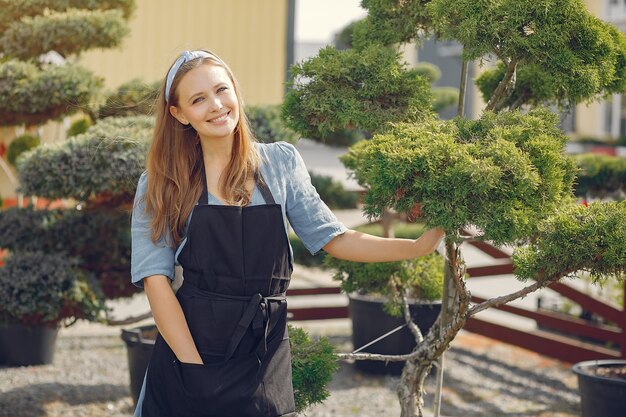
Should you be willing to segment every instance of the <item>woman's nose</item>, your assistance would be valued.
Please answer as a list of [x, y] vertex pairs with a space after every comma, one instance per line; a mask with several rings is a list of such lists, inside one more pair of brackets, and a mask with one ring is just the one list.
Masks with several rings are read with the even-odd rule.
[[222, 109], [223, 107], [222, 103], [220, 102], [222, 101], [217, 98], [211, 101], [211, 110], [214, 111], [218, 111]]

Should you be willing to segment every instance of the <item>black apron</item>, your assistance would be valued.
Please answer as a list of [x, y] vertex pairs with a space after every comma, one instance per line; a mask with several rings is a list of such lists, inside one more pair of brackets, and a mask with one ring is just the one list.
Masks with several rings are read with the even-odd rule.
[[291, 369], [291, 355], [287, 329], [287, 306], [285, 295], [292, 270], [289, 246], [280, 205], [276, 204], [266, 184], [255, 175], [255, 181], [265, 200], [265, 205], [241, 207], [206, 204], [208, 195], [205, 178], [203, 191], [189, 224], [186, 243], [177, 258], [183, 269], [184, 281], [176, 296], [182, 308], [196, 346], [203, 360], [204, 365], [181, 363], [162, 337], [158, 335], [146, 377], [145, 396], [142, 406], [142, 417], [196, 417], [295, 416]]

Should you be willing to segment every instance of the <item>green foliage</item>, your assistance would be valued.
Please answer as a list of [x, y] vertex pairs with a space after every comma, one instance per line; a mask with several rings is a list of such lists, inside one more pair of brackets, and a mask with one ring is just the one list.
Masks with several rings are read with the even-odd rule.
[[305, 331], [299, 328], [289, 325], [289, 332], [292, 357], [292, 378], [296, 408], [298, 415], [314, 404], [322, 403], [330, 394], [326, 388], [338, 366], [334, 348], [327, 338], [322, 337], [314, 342]]
[[[464, 57], [468, 59], [480, 59], [488, 54], [493, 54], [501, 61], [518, 63], [519, 86], [514, 91], [515, 98], [510, 99], [508, 105], [518, 99], [528, 103], [556, 102], [563, 103], [589, 100], [599, 95], [620, 92], [626, 90], [626, 36], [613, 26], [591, 15], [581, 0], [508, 0], [495, 2], [466, 0], [452, 2], [445, 0], [432, 0], [427, 7], [431, 15], [434, 29], [442, 39], [454, 39], [464, 46]], [[489, 72], [479, 83], [485, 96], [489, 96], [504, 74], [503, 67], [501, 63], [498, 68]]]
[[438, 112], [450, 106], [457, 105], [459, 98], [459, 89], [452, 87], [433, 87], [431, 91], [434, 97], [433, 106], [434, 111]]
[[279, 105], [272, 105], [268, 106], [252, 106], [246, 107], [245, 111], [256, 139], [260, 142], [265, 143], [271, 143], [280, 141], [284, 141], [293, 144], [297, 142], [298, 138], [297, 134], [285, 125], [281, 118], [281, 111]]
[[69, 318], [78, 319], [97, 320], [105, 310], [103, 299], [94, 291], [88, 277], [77, 268], [78, 261], [61, 253], [24, 252], [11, 255], [5, 262], [5, 266], [0, 269], [0, 320], [34, 326], [45, 325], [53, 327], [63, 320]]
[[11, 165], [15, 166], [18, 157], [23, 153], [39, 145], [40, 143], [40, 137], [29, 134], [24, 134], [13, 139], [8, 148], [7, 153], [7, 160]]
[[54, 65], [49, 65], [39, 68], [34, 64], [15, 60], [0, 62], [0, 125], [17, 125], [21, 124], [34, 125], [72, 113], [88, 105], [95, 91], [101, 88], [102, 80], [96, 77], [89, 71], [83, 68], [68, 64], [60, 66]]
[[119, 46], [123, 38], [129, 31], [121, 10], [87, 10], [72, 9], [62, 12], [49, 12], [40, 15], [24, 17], [20, 20], [11, 23], [0, 38], [0, 52], [8, 56], [25, 60], [53, 50], [64, 56], [75, 54], [94, 48], [110, 48]]
[[384, 130], [389, 122], [410, 121], [417, 121], [430, 114], [431, 102], [428, 81], [409, 72], [398, 61], [398, 54], [391, 49], [373, 46], [361, 50], [349, 50], [339, 51], [331, 47], [321, 49], [318, 56], [292, 67], [292, 72], [295, 81], [291, 83], [291, 89], [287, 94], [283, 108], [283, 118], [289, 126], [305, 137], [316, 138], [324, 137], [332, 132], [344, 129], [359, 129], [372, 132]]
[[93, 124], [89, 118], [83, 117], [73, 122], [69, 128], [67, 132], [67, 137], [72, 137], [81, 134], [85, 133], [88, 129]]
[[556, 210], [570, 198], [575, 169], [572, 161], [562, 154], [567, 137], [559, 130], [557, 116], [543, 109], [524, 115], [518, 112], [486, 113], [477, 121], [458, 119], [446, 122], [433, 120], [415, 124], [398, 124], [389, 132], [376, 136], [370, 141], [357, 143], [342, 159], [348, 168], [353, 170], [359, 183], [369, 189], [364, 201], [366, 214], [381, 217], [384, 207], [392, 207], [401, 212], [408, 213], [416, 201], [420, 202], [429, 227], [442, 227], [452, 236], [456, 230], [469, 225], [475, 225], [482, 230], [484, 239], [492, 240], [497, 244], [511, 243], [531, 236], [538, 221]]
[[4, 200], [0, 194], [0, 208], [2, 208], [4, 204]]
[[431, 63], [427, 62], [420, 62], [409, 71], [417, 76], [422, 76], [426, 78], [431, 84], [437, 82], [441, 77], [441, 70], [435, 65]]
[[603, 197], [621, 190], [626, 192], [626, 158], [597, 154], [580, 154], [573, 157], [579, 168], [577, 180], [576, 194], [580, 196], [590, 196]]
[[362, 0], [362, 7], [368, 10], [368, 16], [358, 23], [354, 29], [353, 44], [356, 49], [363, 49], [374, 43], [389, 46], [399, 43], [409, 42], [417, 39], [418, 33], [428, 29], [430, 25], [430, 18], [422, 0]]
[[389, 301], [386, 304], [386, 311], [398, 317], [402, 310], [402, 292], [406, 291], [411, 298], [426, 300], [437, 300], [441, 299], [443, 287], [443, 272], [444, 262], [442, 257], [436, 253], [427, 256], [405, 261], [365, 263], [347, 261], [327, 256], [325, 260], [326, 266], [335, 269], [334, 279], [340, 281], [342, 289], [347, 292], [357, 292], [376, 293], [388, 297]]
[[154, 122], [147, 115], [124, 118], [107, 118], [89, 128], [86, 133], [59, 144], [38, 147], [21, 158], [18, 167], [18, 175], [23, 193], [27, 195], [35, 195], [49, 199], [70, 198], [83, 202], [95, 198], [98, 194], [105, 193], [110, 196], [133, 196], [138, 178], [144, 170], [146, 152]]
[[0, 33], [4, 32], [10, 24], [27, 16], [32, 17], [40, 14], [46, 9], [59, 12], [66, 11], [71, 8], [93, 10], [100, 10], [121, 9], [125, 18], [128, 19], [135, 9], [135, 0], [28, 0], [0, 0]]
[[157, 98], [159, 93], [160, 81], [152, 83], [146, 83], [139, 79], [134, 79], [119, 86], [117, 90], [108, 94], [104, 105], [98, 109], [98, 118], [131, 116], [138, 115], [151, 115]]
[[311, 174], [311, 181], [323, 201], [332, 209], [349, 209], [356, 208], [358, 196], [355, 192], [350, 192], [345, 190], [341, 182], [336, 181], [330, 176]]
[[37, 252], [52, 253], [63, 252], [77, 259], [79, 267], [96, 277], [105, 296], [111, 298], [131, 295], [137, 291], [129, 281], [130, 267], [129, 263], [131, 248], [129, 221], [129, 213], [118, 208], [91, 210], [87, 211], [70, 209], [56, 210], [35, 210], [31, 207], [24, 208], [11, 208], [0, 212], [0, 248], [7, 249], [13, 252]]
[[582, 271], [588, 271], [595, 282], [610, 276], [616, 276], [622, 279], [626, 278], [626, 200], [621, 202], [613, 202], [593, 203], [586, 207], [582, 205], [572, 205], [562, 208], [540, 224], [538, 236], [531, 245], [517, 249], [513, 256], [516, 277], [522, 280], [534, 279], [538, 280], [549, 279]]
[[366, 134], [358, 129], [342, 129], [328, 133], [322, 137], [314, 137], [308, 138], [318, 142], [323, 143], [326, 145], [336, 147], [348, 147], [365, 138]]

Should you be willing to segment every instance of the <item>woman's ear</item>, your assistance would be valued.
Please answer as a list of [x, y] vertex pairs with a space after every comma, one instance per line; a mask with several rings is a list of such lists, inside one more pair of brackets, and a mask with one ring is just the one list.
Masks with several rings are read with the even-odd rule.
[[184, 125], [188, 125], [190, 123], [178, 109], [176, 106], [172, 105], [169, 108], [170, 114], [175, 118], [182, 124]]

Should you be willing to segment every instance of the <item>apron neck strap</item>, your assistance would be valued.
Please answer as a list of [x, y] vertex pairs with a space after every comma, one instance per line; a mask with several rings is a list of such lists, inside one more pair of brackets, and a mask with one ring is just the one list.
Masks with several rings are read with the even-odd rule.
[[[259, 189], [263, 197], [266, 204], [275, 204], [275, 201], [271, 192], [268, 187], [259, 170], [254, 172], [254, 177], [255, 183]], [[206, 179], [206, 175], [203, 173], [202, 177], [203, 189], [201, 194], [198, 200], [198, 205], [206, 205], [208, 202], [208, 189]]]
[[264, 199], [266, 204], [275, 204], [275, 201], [271, 192], [268, 187], [259, 170], [254, 173], [255, 182], [261, 193]]

